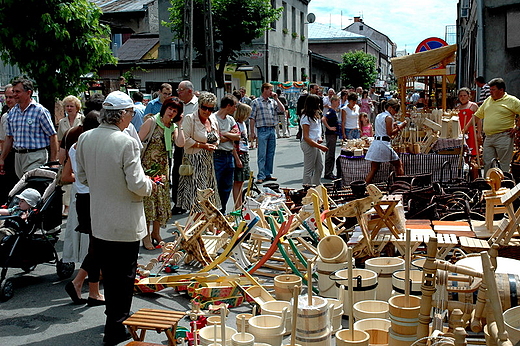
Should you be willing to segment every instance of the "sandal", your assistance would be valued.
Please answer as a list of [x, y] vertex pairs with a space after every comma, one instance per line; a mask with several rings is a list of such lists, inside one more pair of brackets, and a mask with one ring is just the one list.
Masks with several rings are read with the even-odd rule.
[[146, 237], [142, 239], [143, 247], [148, 250], [155, 250], [155, 246], [153, 244], [150, 236], [148, 234]]

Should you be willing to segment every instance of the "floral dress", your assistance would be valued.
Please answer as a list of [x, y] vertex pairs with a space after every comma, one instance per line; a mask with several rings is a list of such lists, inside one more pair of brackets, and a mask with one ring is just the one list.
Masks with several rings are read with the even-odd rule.
[[168, 155], [164, 141], [164, 132], [161, 127], [156, 126], [142, 159], [142, 164], [145, 171], [154, 168], [160, 169], [155, 175], [166, 175], [164, 185], [159, 185], [154, 189], [149, 197], [144, 197], [144, 205], [145, 215], [147, 222], [158, 221], [163, 228], [172, 215], [171, 211], [169, 173], [169, 168]]

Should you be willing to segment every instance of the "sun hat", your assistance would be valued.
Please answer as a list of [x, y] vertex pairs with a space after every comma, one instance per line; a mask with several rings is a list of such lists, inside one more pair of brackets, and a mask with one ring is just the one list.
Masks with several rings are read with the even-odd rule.
[[114, 91], [109, 94], [106, 98], [103, 103], [103, 108], [109, 110], [119, 110], [123, 109], [134, 108], [134, 104], [132, 99], [127, 94], [120, 91]]
[[31, 207], [35, 207], [41, 197], [40, 193], [36, 190], [32, 188], [28, 188], [18, 195], [14, 196], [20, 199], [22, 199], [26, 201]]

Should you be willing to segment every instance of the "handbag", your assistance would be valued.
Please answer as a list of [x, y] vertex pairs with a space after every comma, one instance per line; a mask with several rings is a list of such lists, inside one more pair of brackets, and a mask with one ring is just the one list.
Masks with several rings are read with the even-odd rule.
[[[59, 166], [56, 176], [56, 185], [59, 186], [63, 186], [68, 185], [73, 183], [69, 181], [66, 181], [68, 182], [62, 181], [63, 171], [64, 167], [67, 162], [69, 158], [68, 152], [65, 145], [65, 159], [62, 165]], [[66, 143], [68, 135], [70, 131], [70, 129], [68, 129], [64, 136], [63, 141]]]
[[182, 163], [179, 167], [179, 175], [184, 176], [191, 176], [193, 173], [193, 167], [187, 157], [183, 157], [182, 162]]

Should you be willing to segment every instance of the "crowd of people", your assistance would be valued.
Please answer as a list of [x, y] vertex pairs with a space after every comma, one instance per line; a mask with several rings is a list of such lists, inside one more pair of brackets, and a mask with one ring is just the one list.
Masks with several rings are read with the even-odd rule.
[[[114, 91], [105, 98], [95, 93], [83, 109], [78, 97], [70, 95], [63, 99], [63, 118], [55, 124], [48, 110], [32, 98], [34, 87], [30, 80], [18, 79], [5, 88], [6, 107], [0, 123], [0, 159], [1, 199], [6, 200], [10, 189], [23, 174], [50, 161], [58, 161], [62, 166], [60, 181], [70, 193], [64, 197], [64, 214], [67, 218], [63, 255], [65, 261], [83, 263], [76, 277], [64, 287], [75, 304], [106, 305], [105, 344], [116, 344], [130, 337], [121, 323], [129, 316], [139, 248], [141, 244], [148, 250], [154, 250], [162, 241], [160, 230], [174, 214], [200, 210], [197, 191], [211, 188], [214, 193], [208, 198], [224, 214], [232, 194], [235, 208], [242, 206], [242, 187], [250, 175], [249, 151], [257, 149], [256, 184], [276, 180], [274, 163], [277, 139], [290, 137], [288, 103], [282, 92], [269, 83], [262, 84], [259, 97], [247, 96], [245, 87], [220, 98], [209, 92], [197, 93], [190, 81], [180, 81], [174, 97], [172, 85], [165, 83], [161, 85], [155, 98], [145, 104], [142, 93], [136, 92], [130, 97], [126, 92]], [[337, 93], [330, 87], [322, 97], [323, 89], [312, 82], [297, 100], [298, 130], [296, 135], [303, 153], [302, 184], [319, 185], [322, 179], [336, 179], [334, 168], [338, 139], [346, 140], [369, 136], [374, 138], [365, 158], [372, 163], [365, 182], [371, 182], [382, 162], [390, 162], [398, 175], [405, 174], [402, 163], [391, 145], [391, 138], [404, 129], [406, 122], [398, 123], [394, 117], [400, 112], [400, 103], [395, 97], [383, 101], [373, 88], [342, 89]], [[477, 155], [479, 146], [483, 140], [483, 158], [486, 171], [497, 158], [503, 171], [509, 171], [513, 147], [512, 136], [517, 132], [516, 115], [520, 113], [520, 100], [506, 93], [504, 81], [498, 77], [480, 86], [483, 93], [477, 103], [470, 100], [471, 90], [463, 87], [458, 92], [458, 110], [472, 155]], [[16, 209], [22, 212], [34, 204], [34, 199], [41, 198], [30, 191], [19, 195], [20, 204]], [[428, 102], [420, 93], [413, 93], [409, 98], [414, 107], [426, 107]], [[87, 277], [89, 285], [88, 299], [82, 299], [82, 286]], [[99, 289], [100, 272], [104, 281], [104, 294]], [[0, 213], [7, 214], [16, 211], [4, 209]]]

